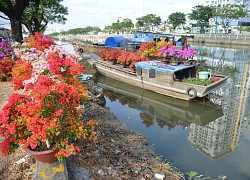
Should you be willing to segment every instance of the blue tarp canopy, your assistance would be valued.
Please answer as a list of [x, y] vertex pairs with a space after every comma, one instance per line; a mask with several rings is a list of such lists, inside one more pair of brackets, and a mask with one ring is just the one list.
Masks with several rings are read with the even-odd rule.
[[108, 37], [105, 41], [105, 46], [114, 47], [120, 47], [121, 43], [125, 38], [122, 36], [114, 36], [112, 37]]
[[146, 61], [135, 63], [135, 66], [138, 67], [145, 69], [155, 69], [155, 71], [164, 72], [171, 74], [175, 73], [175, 72], [199, 65], [199, 63], [197, 63], [193, 65], [181, 65], [175, 66], [167, 65], [163, 65], [159, 62], [161, 61], [155, 60], [151, 60], [153, 61]]

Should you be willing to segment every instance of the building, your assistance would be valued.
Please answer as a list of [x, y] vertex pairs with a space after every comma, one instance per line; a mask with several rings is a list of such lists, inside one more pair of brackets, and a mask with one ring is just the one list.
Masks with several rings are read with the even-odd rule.
[[[220, 5], [233, 4], [244, 5], [246, 6], [246, 10], [249, 11], [250, 9], [250, 1], [246, 0], [202, 0], [201, 3], [201, 5], [208, 6], [215, 6]], [[229, 33], [233, 31], [234, 31], [234, 33], [240, 32], [238, 30], [237, 32], [237, 27], [240, 26], [250, 26], [250, 14], [245, 17], [234, 20], [233, 20], [229, 23], [229, 27], [232, 27], [229, 29]], [[211, 23], [209, 24], [214, 26], [212, 30], [211, 28], [211, 32], [218, 32], [223, 31], [223, 29], [220, 25], [216, 26], [216, 18], [212, 21], [214, 22], [208, 22]]]
[[11, 30], [4, 28], [0, 27], [0, 37], [5, 38], [10, 38], [11, 34]]

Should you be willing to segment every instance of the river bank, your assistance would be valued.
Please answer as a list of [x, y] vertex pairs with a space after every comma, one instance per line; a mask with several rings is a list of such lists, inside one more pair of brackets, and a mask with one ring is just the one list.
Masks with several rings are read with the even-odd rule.
[[[250, 45], [250, 35], [249, 33], [239, 34], [215, 34], [211, 33], [205, 34], [184, 34], [168, 33], [175, 36], [189, 35], [193, 35], [194, 36], [193, 40], [192, 38], [188, 38], [188, 42], [191, 43], [216, 44], [214, 45], [227, 45], [246, 46]], [[134, 36], [131, 34], [105, 34], [101, 35], [66, 35], [58, 37], [56, 38], [66, 41], [76, 42], [77, 41], [90, 42], [97, 43], [101, 42], [105, 42], [106, 38], [113, 36], [122, 36], [125, 38], [131, 38]]]
[[188, 41], [190, 43], [197, 43], [208, 44], [221, 45], [225, 45], [242, 46], [246, 46], [250, 45], [250, 36], [248, 35], [242, 35], [224, 34], [195, 34], [194, 37], [194, 39], [189, 38]]
[[[151, 150], [147, 146], [147, 141], [142, 135], [134, 133], [123, 124], [111, 113], [109, 109], [98, 105], [92, 95], [91, 101], [85, 105], [85, 112], [82, 117], [83, 120], [95, 119], [99, 122], [96, 131], [98, 135], [98, 139], [92, 143], [81, 140], [77, 141], [82, 152], [67, 161], [67, 167], [69, 175], [69, 179], [73, 180], [88, 179], [152, 179], [155, 177], [173, 180], [178, 179], [182, 179], [182, 175], [177, 169], [166, 163]], [[20, 147], [16, 153], [6, 157], [0, 156], [0, 179], [16, 180], [19, 179], [34, 179], [35, 171], [36, 167], [35, 160], [28, 155], [27, 155]], [[0, 108], [7, 102], [8, 98], [14, 91], [10, 82], [0, 82], [0, 93], [1, 97]]]

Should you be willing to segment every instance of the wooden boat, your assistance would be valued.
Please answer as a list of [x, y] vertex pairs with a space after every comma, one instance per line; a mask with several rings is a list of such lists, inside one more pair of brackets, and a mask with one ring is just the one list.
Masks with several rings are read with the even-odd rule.
[[101, 58], [93, 54], [85, 57], [92, 66], [100, 73], [110, 78], [148, 90], [161, 94], [184, 100], [192, 100], [197, 98], [201, 98], [206, 96], [222, 86], [226, 81], [228, 77], [222, 76], [212, 76], [217, 81], [207, 86], [181, 82], [182, 77], [189, 78], [187, 77], [196, 78], [197, 74], [199, 63], [188, 65], [183, 65], [173, 66], [168, 64], [162, 65], [161, 61], [157, 60], [147, 61], [136, 63], [136, 72], [130, 70], [121, 66], [117, 65], [110, 64], [109, 62], [101, 60]]
[[129, 104], [127, 105], [141, 111], [146, 115], [143, 117], [147, 117], [153, 121], [155, 120], [161, 124], [165, 124], [170, 127], [173, 127], [177, 124], [187, 127], [192, 123], [202, 126], [204, 126], [213, 121], [223, 116], [222, 109], [210, 102], [203, 103], [203, 102], [184, 101], [166, 96], [143, 89], [138, 88], [134, 86], [126, 84], [116, 80], [99, 75], [94, 79], [97, 86], [102, 88], [105, 95], [114, 100], [113, 98], [119, 101], [123, 104]]

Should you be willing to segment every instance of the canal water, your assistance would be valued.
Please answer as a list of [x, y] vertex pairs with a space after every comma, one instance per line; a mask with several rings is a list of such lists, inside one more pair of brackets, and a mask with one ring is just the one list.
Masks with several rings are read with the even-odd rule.
[[[224, 175], [231, 180], [245, 180], [250, 179], [250, 158], [249, 154], [250, 144], [250, 78], [249, 76], [250, 72], [249, 61], [250, 51], [246, 49], [239, 49], [231, 47], [218, 47], [199, 45], [193, 45], [200, 53], [198, 59], [205, 71], [210, 69], [214, 72], [228, 75], [230, 77], [225, 85], [209, 97], [211, 101], [205, 102], [189, 102], [175, 99], [160, 95], [124, 84], [114, 80], [109, 79], [103, 76], [97, 76], [95, 83], [101, 88], [105, 95], [106, 105], [118, 118], [122, 122], [128, 126], [132, 130], [145, 136], [148, 141], [150, 147], [165, 160], [183, 172], [196, 171], [197, 173], [214, 179], [219, 176]], [[73, 50], [72, 46], [66, 47], [69, 51]]]

